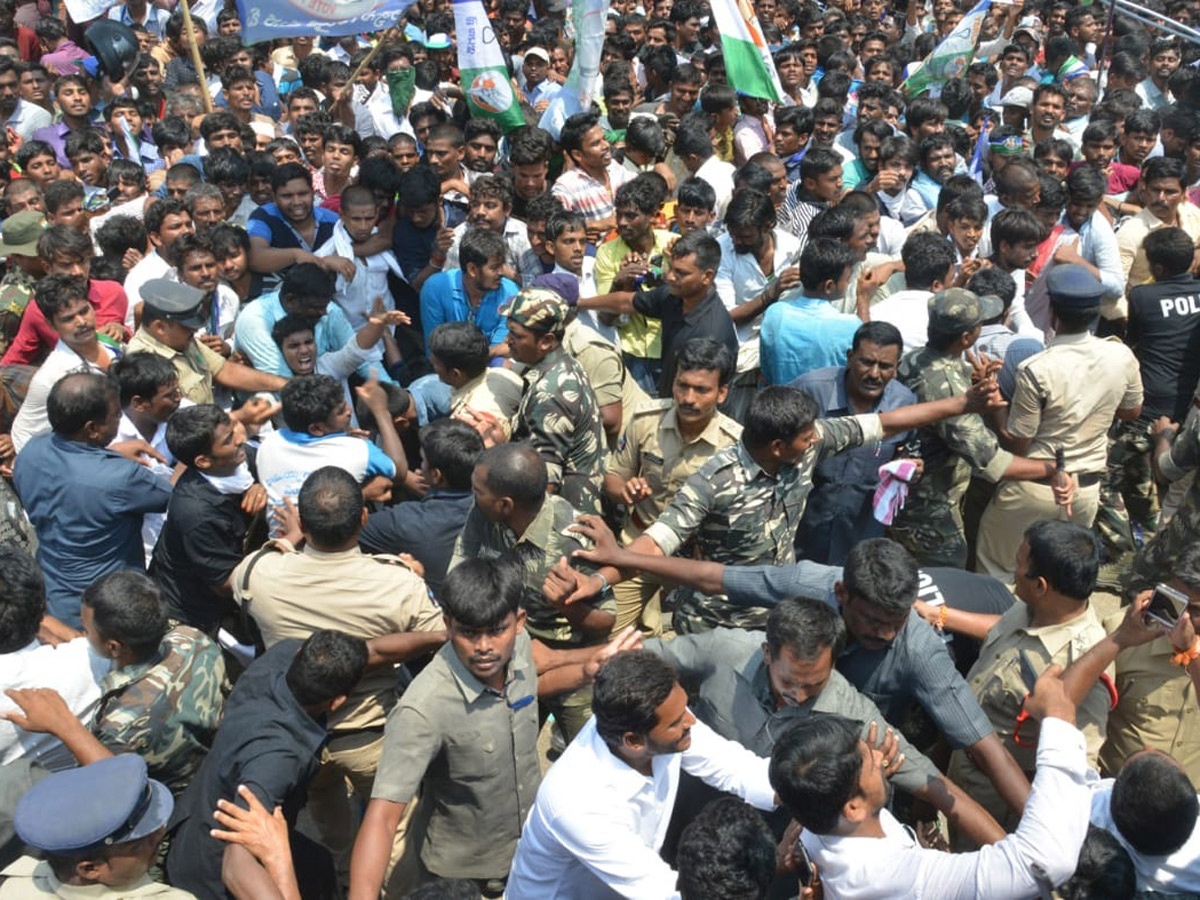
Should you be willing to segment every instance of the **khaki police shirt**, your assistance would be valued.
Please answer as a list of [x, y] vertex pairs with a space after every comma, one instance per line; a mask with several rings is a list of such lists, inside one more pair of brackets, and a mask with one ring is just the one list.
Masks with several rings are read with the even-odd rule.
[[[1029, 774], [1036, 770], [1036, 747], [1020, 747], [1013, 739], [1017, 716], [1029, 691], [1021, 672], [1020, 651], [1025, 650], [1038, 674], [1052, 664], [1068, 665], [1082, 656], [1107, 634], [1092, 604], [1068, 623], [1031, 628], [1029, 608], [1019, 599], [990, 630], [981, 647], [978, 660], [968, 674], [968, 682], [997, 735], [1022, 769]], [[949, 776], [1003, 824], [1014, 824], [992, 784], [974, 765], [961, 749], [952, 754]], [[1087, 745], [1089, 766], [1094, 768], [1100, 748], [1105, 739], [1110, 695], [1099, 681], [1089, 692], [1077, 710], [1077, 726], [1083, 732]], [[1036, 741], [1037, 723], [1029, 719], [1022, 727], [1021, 738], [1028, 743]]]
[[635, 407], [651, 399], [627, 372], [619, 349], [604, 337], [578, 320], [574, 320], [566, 328], [562, 345], [566, 353], [578, 361], [587, 376], [597, 400], [598, 406], [602, 408], [618, 402], [622, 403], [622, 429], [626, 428]]
[[1051, 459], [1059, 447], [1064, 449], [1067, 470], [1076, 473], [1101, 473], [1107, 466], [1107, 433], [1117, 411], [1137, 408], [1142, 404], [1143, 392], [1139, 365], [1131, 350], [1121, 342], [1099, 339], [1089, 333], [1054, 336], [1047, 349], [1024, 360], [1019, 366], [1008, 421], [1008, 430], [1014, 437], [1034, 439], [1025, 455], [1034, 458]]
[[635, 505], [621, 537], [627, 544], [658, 518], [679, 489], [717, 450], [736, 444], [741, 435], [742, 426], [718, 411], [701, 434], [691, 441], [686, 441], [680, 431], [674, 400], [648, 400], [635, 409], [614, 453], [610, 455], [608, 472], [627, 480], [636, 477], [644, 478], [654, 492]]
[[[248, 557], [232, 573], [234, 600], [245, 606], [256, 623], [268, 648], [287, 638], [305, 639], [320, 629], [335, 629], [365, 640], [399, 632], [428, 632], [443, 629], [443, 616], [430, 598], [425, 582], [396, 556], [363, 554], [358, 548], [336, 552], [322, 552], [305, 545], [302, 550], [269, 550]], [[329, 729], [334, 732], [382, 727], [388, 712], [396, 701], [397, 667], [385, 665], [369, 668], [341, 708], [329, 715]]]
[[483, 879], [507, 877], [522, 827], [534, 802], [542, 775], [537, 750], [538, 730], [537, 678], [529, 636], [524, 631], [517, 635], [502, 694], [480, 683], [460, 660], [453, 646], [447, 643], [413, 681], [388, 717], [385, 740], [371, 796], [397, 803], [409, 803], [424, 784], [424, 798], [417, 813], [428, 826], [420, 857], [426, 868], [438, 876]]
[[1117, 707], [1109, 713], [1106, 741], [1099, 754], [1100, 765], [1107, 777], [1114, 777], [1129, 757], [1148, 746], [1172, 755], [1194, 784], [1200, 789], [1200, 711], [1191, 678], [1183, 668], [1170, 662], [1175, 651], [1165, 636], [1152, 642], [1120, 652], [1116, 661], [1116, 682], [1119, 698]]
[[520, 376], [511, 370], [503, 367], [489, 367], [481, 375], [458, 388], [452, 388], [450, 396], [451, 416], [460, 416], [468, 406], [477, 411], [489, 413], [497, 418], [507, 439], [511, 433], [511, 420], [516, 413], [524, 390], [524, 383]]
[[196, 900], [192, 893], [153, 881], [146, 875], [128, 887], [116, 889], [100, 885], [76, 886], [62, 884], [54, 874], [49, 863], [24, 855], [0, 872], [0, 900], [46, 900], [51, 897], [63, 898], [63, 900], [124, 900], [128, 898], [144, 898], [153, 897], [162, 900]]
[[196, 404], [209, 404], [214, 403], [213, 380], [227, 362], [224, 358], [194, 338], [186, 351], [181, 353], [161, 342], [142, 327], [133, 335], [126, 348], [127, 353], [142, 351], [161, 356], [171, 361], [177, 370], [181, 395]]

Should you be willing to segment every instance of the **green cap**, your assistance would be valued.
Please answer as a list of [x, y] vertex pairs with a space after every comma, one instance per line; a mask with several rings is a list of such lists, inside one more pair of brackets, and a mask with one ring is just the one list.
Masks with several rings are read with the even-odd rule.
[[968, 290], [960, 288], [950, 288], [932, 295], [928, 301], [929, 329], [941, 334], [956, 334], [970, 330], [983, 322], [999, 316], [1003, 310], [1002, 300], [993, 295], [980, 296]]
[[568, 305], [559, 294], [546, 288], [532, 288], [521, 291], [513, 297], [504, 314], [512, 321], [532, 330], [547, 333], [560, 331], [564, 328], [568, 313]]
[[0, 227], [0, 256], [15, 254], [27, 256], [37, 256], [37, 241], [48, 227], [44, 212], [36, 210], [25, 210], [5, 219]]

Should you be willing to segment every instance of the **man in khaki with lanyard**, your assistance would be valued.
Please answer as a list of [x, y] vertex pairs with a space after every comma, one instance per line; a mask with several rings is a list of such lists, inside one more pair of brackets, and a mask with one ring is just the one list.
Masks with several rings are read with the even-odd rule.
[[[1072, 521], [1090, 529], [1099, 507], [1100, 481], [1107, 465], [1107, 433], [1113, 420], [1134, 420], [1141, 414], [1143, 393], [1139, 364], [1130, 349], [1120, 342], [1096, 338], [1090, 331], [1099, 317], [1104, 288], [1098, 278], [1081, 265], [1056, 265], [1046, 278], [1054, 333], [1047, 349], [1021, 362], [1007, 419], [999, 433], [1002, 444], [1013, 454], [1048, 460], [1060, 451], [1066, 470], [1075, 476], [1078, 487], [1072, 506], [1066, 508]], [[1037, 521], [1061, 517], [1048, 482], [1005, 480], [999, 487], [981, 518], [977, 551], [977, 570], [1011, 582], [1016, 554], [1024, 530]]]
[[[613, 502], [627, 505], [630, 512], [620, 538], [626, 546], [655, 521], [683, 483], [719, 449], [737, 443], [743, 427], [717, 410], [725, 400], [735, 364], [727, 348], [714, 340], [697, 338], [686, 343], [678, 353], [671, 400], [649, 400], [634, 410], [628, 426], [610, 460], [604, 483], [606, 493]], [[661, 584], [659, 580], [644, 574], [613, 586], [617, 609], [614, 633], [639, 622], [643, 633], [653, 636], [662, 634], [661, 612], [657, 597]]]

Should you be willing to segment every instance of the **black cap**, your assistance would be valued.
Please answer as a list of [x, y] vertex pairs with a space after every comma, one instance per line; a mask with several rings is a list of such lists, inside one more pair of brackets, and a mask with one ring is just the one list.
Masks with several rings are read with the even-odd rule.
[[197, 329], [204, 327], [207, 322], [207, 316], [203, 306], [205, 295], [202, 291], [180, 282], [165, 278], [158, 278], [147, 281], [141, 288], [141, 295], [144, 305], [153, 309], [161, 317], [178, 323], [186, 328]]

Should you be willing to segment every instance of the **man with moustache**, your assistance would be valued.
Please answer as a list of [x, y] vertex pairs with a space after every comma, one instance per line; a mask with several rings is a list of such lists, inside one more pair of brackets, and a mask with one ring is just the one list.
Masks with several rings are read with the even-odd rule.
[[[821, 461], [813, 476], [813, 488], [797, 534], [797, 556], [830, 565], [842, 565], [850, 548], [861, 540], [883, 536], [883, 525], [874, 518], [872, 503], [880, 465], [890, 460], [911, 433], [905, 433], [886, 438], [878, 448], [860, 447]], [[916, 403], [916, 394], [895, 379], [903, 347], [900, 331], [888, 322], [872, 322], [862, 325], [855, 334], [846, 365], [816, 369], [797, 378], [791, 385], [805, 391], [817, 401], [820, 418], [881, 412]]]
[[911, 182], [910, 189], [918, 194], [927, 209], [936, 209], [938, 196], [943, 186], [955, 172], [956, 158], [953, 139], [945, 133], [927, 137], [920, 145], [920, 166]]

